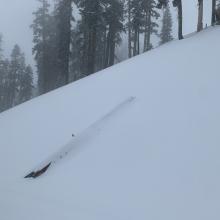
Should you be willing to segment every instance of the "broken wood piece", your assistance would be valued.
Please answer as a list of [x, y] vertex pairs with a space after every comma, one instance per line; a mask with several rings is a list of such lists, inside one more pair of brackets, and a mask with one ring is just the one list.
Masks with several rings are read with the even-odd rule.
[[48, 167], [49, 168], [51, 164], [51, 161], [50, 163], [41, 169], [35, 172], [32, 172], [30, 173], [26, 176], [23, 178], [36, 178], [40, 176], [47, 171]]

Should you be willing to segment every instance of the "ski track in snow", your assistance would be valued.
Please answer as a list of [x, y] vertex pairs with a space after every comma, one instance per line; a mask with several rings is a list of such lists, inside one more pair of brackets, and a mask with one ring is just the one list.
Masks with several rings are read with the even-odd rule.
[[120, 111], [125, 110], [123, 109], [129, 106], [135, 99], [135, 97], [130, 97], [121, 102], [99, 119], [90, 125], [88, 127], [78, 134], [73, 134], [75, 135], [72, 140], [67, 143], [67, 144], [60, 148], [60, 150], [56, 152], [43, 161], [39, 164], [33, 169], [27, 173], [35, 172], [42, 169], [48, 165], [50, 163], [51, 163], [50, 168], [52, 167], [71, 153], [77, 153], [83, 150], [84, 144], [97, 134], [106, 121], [111, 118]]

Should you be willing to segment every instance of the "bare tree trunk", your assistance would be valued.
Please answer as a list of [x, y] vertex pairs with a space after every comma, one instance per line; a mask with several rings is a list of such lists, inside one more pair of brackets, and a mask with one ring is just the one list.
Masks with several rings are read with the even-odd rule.
[[178, 34], [179, 40], [183, 39], [182, 28], [183, 24], [182, 26], [183, 21], [182, 10], [182, 0], [179, 0], [178, 5]]
[[42, 56], [42, 74], [41, 72], [42, 76], [40, 77], [42, 77], [40, 85], [40, 94], [43, 94], [49, 91], [49, 87], [48, 85], [49, 81], [47, 76], [46, 67], [46, 50], [45, 46], [46, 40], [46, 20], [45, 22], [46, 15], [46, 11], [45, 13], [46, 7], [46, 1], [44, 0], [43, 3], [43, 21], [42, 38], [43, 49]]
[[107, 53], [107, 29], [105, 26], [104, 37], [104, 46], [103, 53], [102, 64], [102, 68], [105, 68], [105, 65]]
[[[110, 50], [109, 65], [110, 66], [114, 65], [115, 57], [115, 43], [114, 38], [113, 38], [111, 42]], [[114, 34], [112, 35], [114, 36]]]
[[144, 42], [143, 53], [146, 52], [147, 38], [147, 32], [145, 30], [144, 37]]
[[92, 30], [91, 35], [90, 33], [89, 47], [88, 65], [88, 70], [87, 74], [89, 75], [95, 72], [95, 68], [96, 54], [96, 40], [97, 32], [96, 27], [93, 27]]
[[134, 41], [133, 52], [133, 56], [136, 56], [137, 54], [137, 27], [134, 32]]
[[88, 48], [89, 36], [88, 30], [86, 31], [84, 31], [84, 41], [82, 50], [83, 52], [81, 53], [83, 53], [81, 62], [80, 67], [80, 69], [81, 73], [86, 74], [87, 74], [88, 70], [88, 50], [89, 52]]
[[140, 52], [140, 31], [138, 28], [137, 39], [137, 53], [139, 56]]
[[212, 0], [212, 16], [211, 25], [214, 26], [216, 21], [216, 0]]
[[143, 52], [146, 52], [147, 51], [148, 39], [148, 34], [150, 30], [149, 29], [149, 11], [145, 10], [145, 23], [144, 38], [144, 43]]
[[131, 38], [131, 7], [130, 3], [131, 5], [131, 0], [128, 0], [128, 55], [130, 59], [132, 57], [132, 53]]
[[59, 53], [58, 58], [59, 56], [59, 63], [60, 73], [62, 77], [62, 81], [63, 85], [68, 84], [69, 80], [69, 65], [70, 51], [71, 33], [71, 29], [72, 9], [72, 0], [65, 0], [61, 1], [60, 0], [59, 9]]
[[110, 49], [110, 28], [109, 28], [107, 36], [106, 45], [106, 49], [105, 62], [104, 67], [107, 68], [109, 64], [109, 60], [110, 52], [109, 53]]
[[203, 0], [198, 0], [198, 21], [197, 30], [198, 32], [202, 30], [203, 28]]
[[146, 47], [146, 51], [147, 51], [151, 49], [151, 41], [150, 43], [151, 39], [151, 13], [152, 12], [148, 11], [147, 20], [147, 32]]
[[116, 34], [114, 29], [113, 26], [110, 25], [107, 38], [106, 55], [105, 64], [105, 68], [113, 65], [114, 64], [115, 56], [115, 36]]
[[218, 8], [216, 10], [216, 24], [219, 25], [220, 25], [220, 6], [218, 6]]

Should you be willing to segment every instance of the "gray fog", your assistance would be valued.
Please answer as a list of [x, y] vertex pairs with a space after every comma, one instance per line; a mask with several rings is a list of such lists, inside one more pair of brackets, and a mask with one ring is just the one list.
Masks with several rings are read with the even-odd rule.
[[[32, 31], [30, 28], [33, 18], [32, 12], [36, 10], [39, 4], [37, 0], [0, 0], [0, 31], [3, 35], [4, 43], [4, 50], [8, 57], [12, 48], [16, 43], [20, 45], [22, 49], [25, 53], [28, 64], [29, 62], [33, 67], [34, 63], [32, 53]], [[197, 0], [183, 0], [183, 9], [184, 17], [183, 15], [184, 20], [183, 29], [184, 34], [190, 33], [196, 30], [197, 20]], [[211, 0], [204, 0], [204, 24], [210, 25], [211, 15]], [[173, 7], [171, 7], [173, 16], [175, 21], [176, 21], [176, 11]], [[176, 23], [174, 21], [174, 30], [176, 30]]]

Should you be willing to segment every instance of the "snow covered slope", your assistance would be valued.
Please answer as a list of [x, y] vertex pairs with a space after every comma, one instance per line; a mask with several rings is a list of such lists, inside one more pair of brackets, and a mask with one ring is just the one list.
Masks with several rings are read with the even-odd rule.
[[[209, 219], [220, 220], [220, 104], [219, 100], [220, 88], [220, 72], [219, 65], [220, 43], [220, 28], [212, 28], [185, 40], [172, 42], [152, 51], [105, 70], [72, 84], [30, 101], [0, 115], [0, 219], [5, 220], [104, 220], [205, 220]], [[22, 178], [29, 172], [41, 167], [42, 164], [52, 159], [56, 158], [56, 163], [51, 166], [45, 174], [36, 179], [26, 179]], [[64, 155], [67, 148], [68, 154]]]

